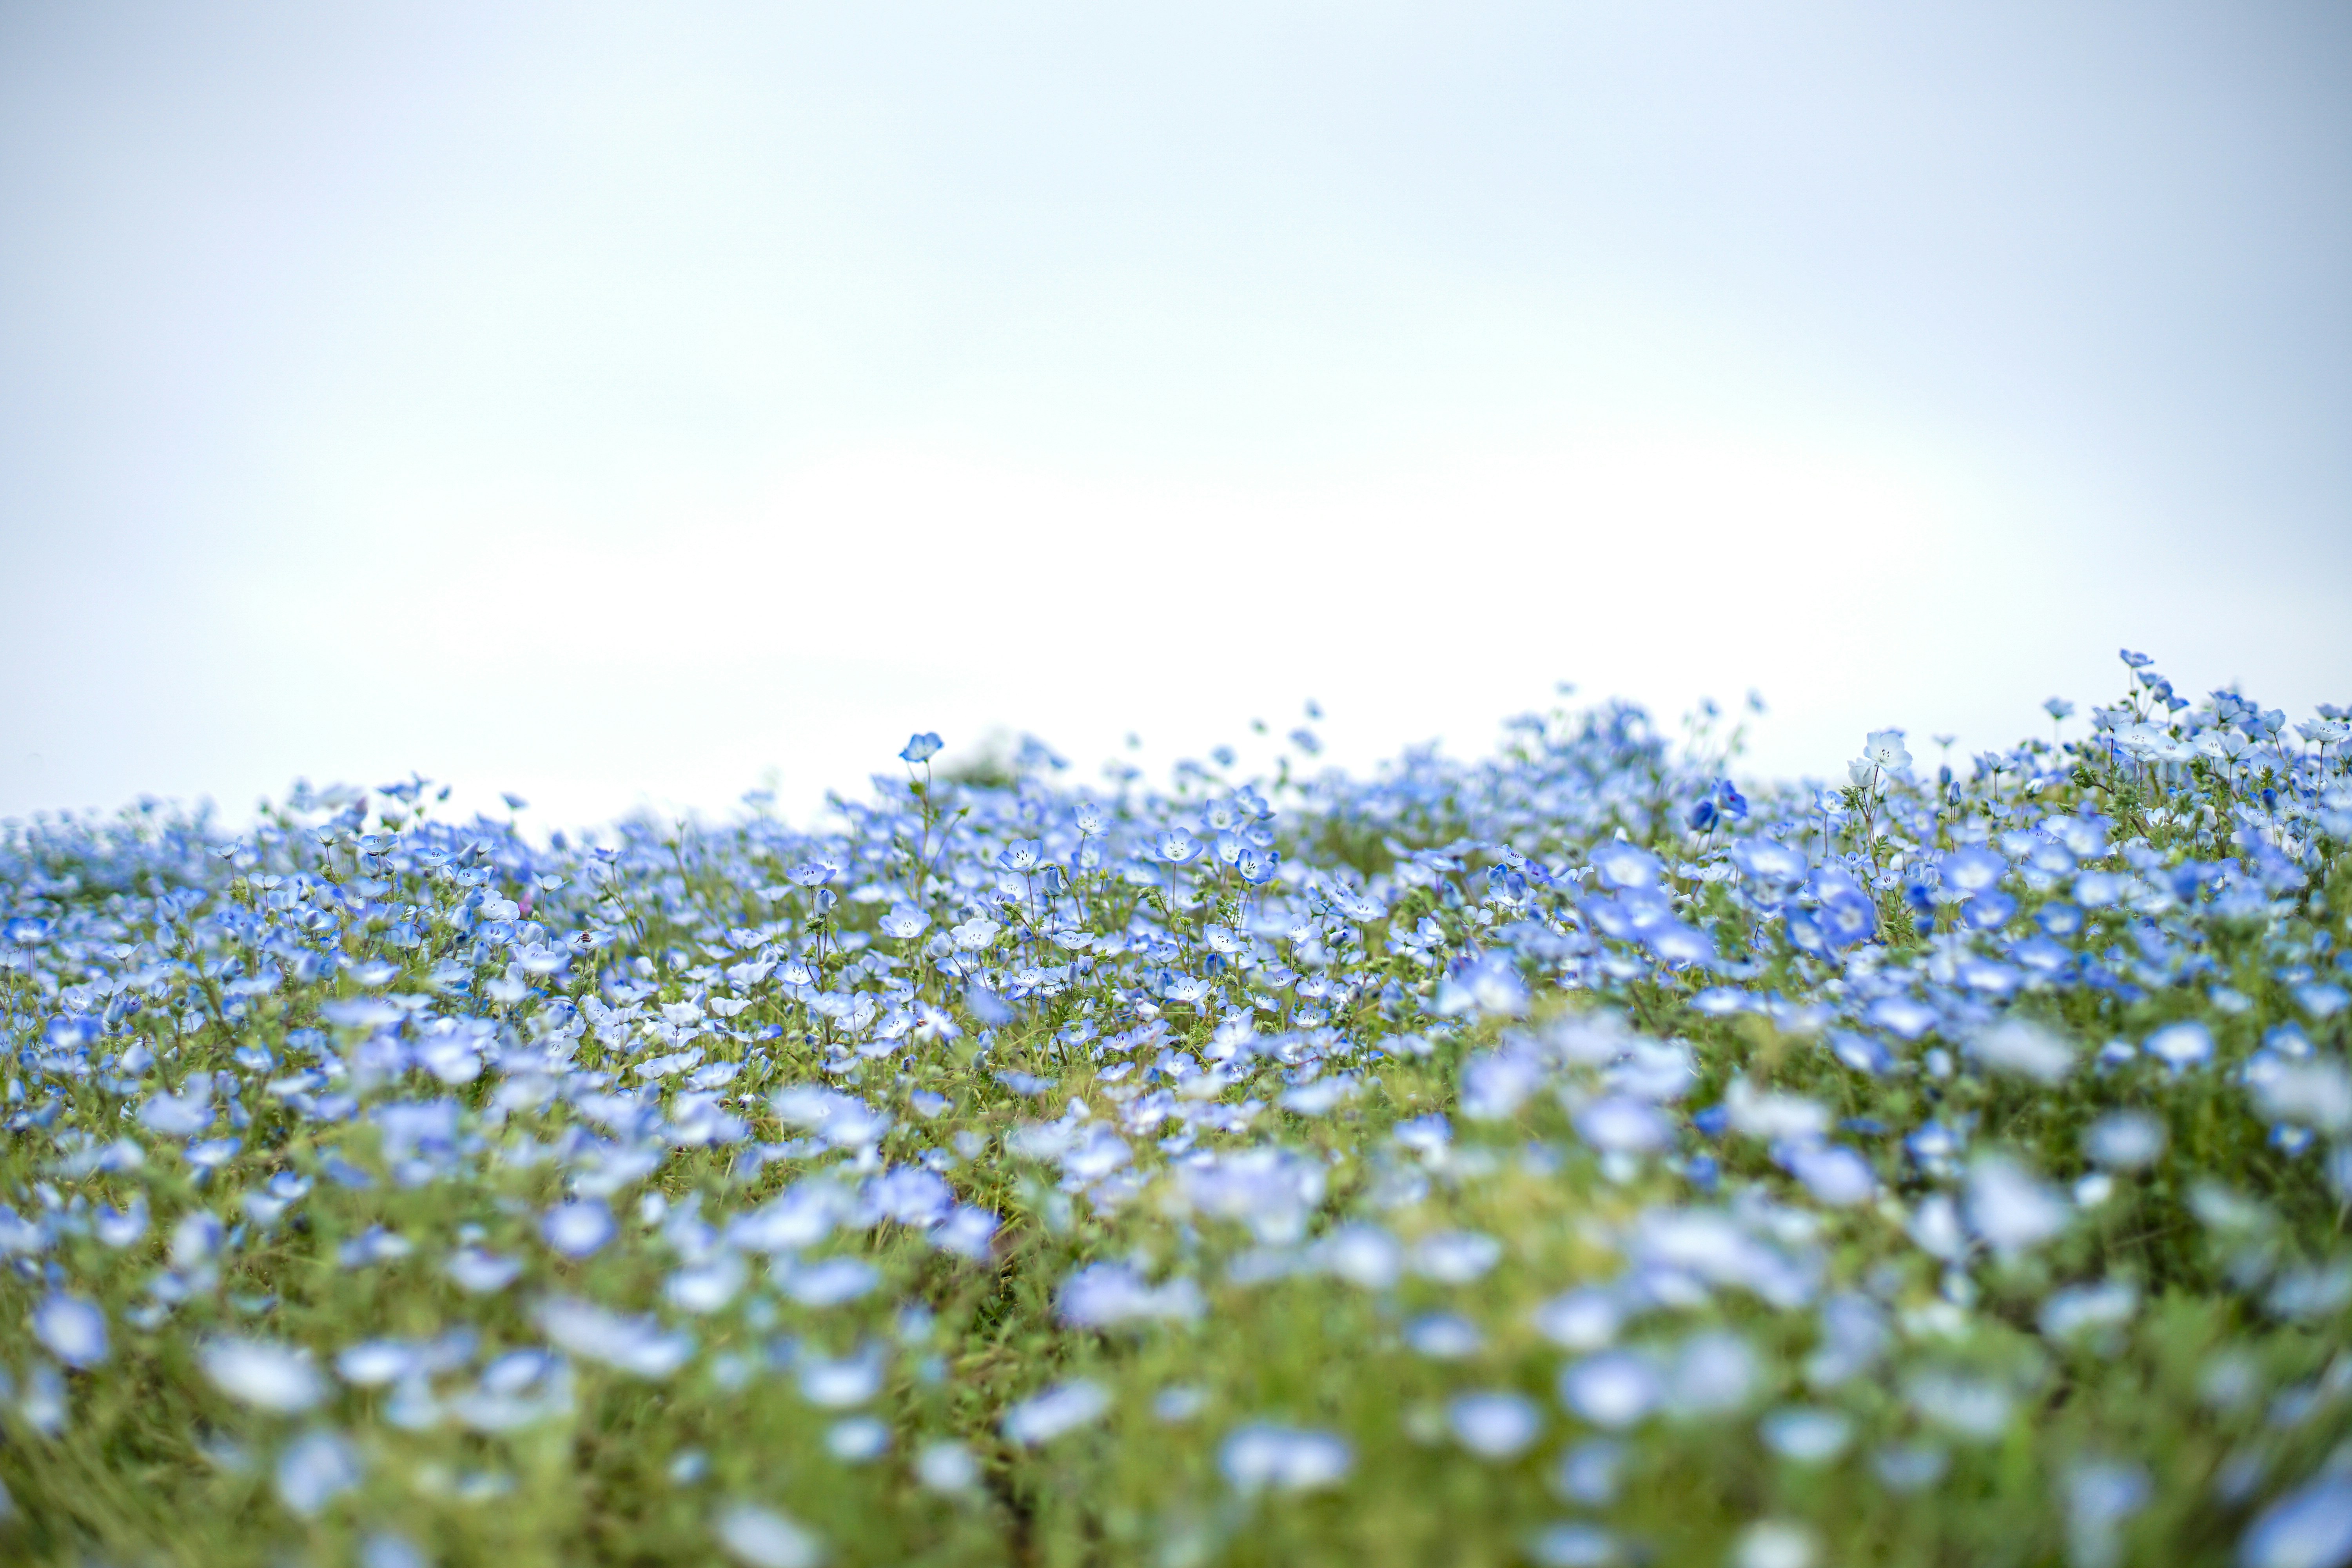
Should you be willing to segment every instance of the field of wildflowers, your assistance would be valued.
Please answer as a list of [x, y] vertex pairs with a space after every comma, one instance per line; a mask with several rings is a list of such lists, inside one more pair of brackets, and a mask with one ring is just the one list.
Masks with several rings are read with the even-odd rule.
[[60, 1563], [1039, 1563], [1708, 1564], [2206, 1563], [2321, 1568], [2352, 1563], [2352, 1076], [2346, 1064], [2352, 858], [2352, 730], [2336, 709], [2298, 723], [2230, 691], [2192, 703], [2132, 653], [2125, 699], [2005, 751], [1938, 766], [1886, 730], [1832, 787], [1737, 783], [1713, 722], [1672, 743], [1622, 704], [1520, 720], [1486, 761], [1412, 752], [1368, 780], [1314, 766], [1311, 731], [1257, 778], [1221, 753], [1154, 789], [1129, 773], [1082, 789], [1042, 745], [960, 779], [935, 771], [936, 736], [814, 827], [777, 821], [757, 795], [727, 825], [627, 821], [590, 840], [436, 817], [433, 785], [310, 789], [242, 825], [160, 806], [9, 824], [0, 844], [6, 1138], [0, 1149], [0, 1556]]

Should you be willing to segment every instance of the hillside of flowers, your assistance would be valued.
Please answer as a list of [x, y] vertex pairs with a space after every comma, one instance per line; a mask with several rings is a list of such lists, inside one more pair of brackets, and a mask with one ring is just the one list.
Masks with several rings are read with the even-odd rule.
[[820, 820], [626, 821], [586, 838], [444, 816], [437, 784], [310, 788], [243, 822], [145, 802], [114, 817], [40, 816], [0, 833], [0, 994], [7, 1047], [0, 1190], [0, 1558], [61, 1564], [2187, 1564], [2336, 1568], [2352, 1562], [2351, 727], [2334, 707], [2298, 721], [2231, 690], [2189, 700], [2131, 652], [2119, 702], [2031, 717], [2034, 739], [1967, 759], [1888, 729], [1826, 785], [1739, 780], [1714, 721], [1673, 741], [1624, 704], [1522, 719], [1484, 761], [1416, 751], [1364, 778], [1321, 767], [1311, 731], [1255, 777], [1221, 752], [1156, 788], [1127, 769], [1089, 786], [1043, 745], [951, 775], [931, 734]]

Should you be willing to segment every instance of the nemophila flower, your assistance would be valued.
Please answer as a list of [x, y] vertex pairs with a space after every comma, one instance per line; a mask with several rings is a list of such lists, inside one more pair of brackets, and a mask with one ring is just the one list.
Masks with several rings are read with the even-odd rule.
[[1866, 738], [1864, 757], [1872, 765], [1888, 772], [1896, 772], [1910, 767], [1912, 759], [1905, 745], [1905, 735], [1903, 730], [1892, 728], [1871, 732]]
[[1488, 1460], [1501, 1461], [1515, 1458], [1525, 1451], [1540, 1436], [1544, 1423], [1543, 1414], [1534, 1402], [1514, 1392], [1481, 1391], [1455, 1396], [1446, 1406], [1447, 1421], [1457, 1441], [1471, 1453]]
[[1843, 951], [1870, 938], [1877, 931], [1877, 912], [1874, 901], [1850, 877], [1826, 872], [1816, 878], [1818, 906], [1812, 913], [1812, 925], [1822, 942], [1831, 950]]
[[1477, 1353], [1485, 1344], [1484, 1336], [1474, 1323], [1456, 1313], [1425, 1313], [1406, 1325], [1403, 1334], [1404, 1343], [1418, 1354], [1438, 1361], [1462, 1360]]
[[929, 1489], [951, 1496], [971, 1492], [979, 1484], [981, 1473], [978, 1461], [965, 1446], [952, 1442], [938, 1442], [925, 1446], [916, 1456], [915, 1469], [918, 1479]]
[[2164, 1151], [2164, 1123], [2138, 1110], [2119, 1110], [2095, 1121], [2082, 1134], [2082, 1150], [2095, 1163], [2114, 1171], [2137, 1171], [2153, 1164]]
[[1905, 1377], [1904, 1395], [1918, 1415], [1947, 1436], [1972, 1445], [1989, 1445], [1998, 1440], [2008, 1428], [2016, 1404], [2012, 1393], [2001, 1384], [1985, 1376], [1943, 1368], [1922, 1368]]
[[215, 1258], [226, 1237], [226, 1230], [217, 1216], [201, 1209], [185, 1215], [175, 1224], [168, 1245], [167, 1255], [173, 1267], [185, 1271], [199, 1268]]
[[1313, 1256], [1318, 1266], [1336, 1278], [1367, 1290], [1381, 1291], [1393, 1288], [1404, 1272], [1404, 1249], [1385, 1228], [1359, 1220], [1337, 1226], [1316, 1244]]
[[[1821, 1345], [1804, 1363], [1805, 1381], [1815, 1389], [1837, 1388], [1874, 1369], [1885, 1356], [1895, 1334], [1885, 1310], [1859, 1290], [1839, 1290], [1822, 1300]], [[1969, 1243], [1961, 1234], [1958, 1207], [1947, 1194], [1937, 1192], [1922, 1201], [1909, 1228], [1913, 1237], [1928, 1255], [1951, 1264], [1964, 1256]], [[1930, 1309], [1938, 1315], [1948, 1309]]]
[[812, 1131], [831, 1147], [847, 1149], [868, 1147], [879, 1142], [890, 1127], [892, 1119], [854, 1096], [815, 1085], [796, 1085], [779, 1089], [771, 1100], [775, 1112], [786, 1123]]
[[430, 1559], [406, 1537], [389, 1531], [377, 1531], [364, 1537], [361, 1542], [358, 1556], [358, 1568], [430, 1568]]
[[327, 1428], [315, 1428], [291, 1440], [281, 1453], [274, 1473], [278, 1498], [289, 1510], [305, 1519], [320, 1515], [334, 1498], [359, 1487], [365, 1476], [365, 1460], [359, 1449], [341, 1435]]
[[811, 1357], [802, 1360], [798, 1369], [798, 1383], [802, 1396], [821, 1408], [835, 1410], [852, 1408], [869, 1403], [881, 1390], [886, 1367], [882, 1347], [869, 1344], [853, 1355], [838, 1358]]
[[126, 1210], [118, 1211], [110, 1205], [100, 1205], [92, 1222], [92, 1234], [106, 1247], [119, 1251], [134, 1246], [144, 1237], [149, 1226], [149, 1213], [145, 1194], [136, 1194]]
[[226, 1166], [242, 1147], [242, 1141], [234, 1137], [190, 1143], [183, 1152], [189, 1163], [197, 1170], [208, 1172]]
[[1036, 1447], [1098, 1420], [1109, 1409], [1109, 1394], [1097, 1384], [1082, 1378], [1056, 1385], [1010, 1407], [1001, 1425], [1006, 1440], [1025, 1447]]
[[1667, 1390], [1664, 1377], [1654, 1358], [1635, 1351], [1605, 1351], [1570, 1364], [1560, 1372], [1558, 1390], [1560, 1403], [1571, 1414], [1593, 1426], [1611, 1431], [1631, 1428], [1654, 1412], [1665, 1400]]
[[[728, 1555], [747, 1568], [817, 1568], [826, 1558], [822, 1540], [785, 1514], [751, 1503], [736, 1503], [723, 1510], [712, 1522], [712, 1534]], [[927, 737], [933, 750], [937, 750], [937, 737]]]
[[444, 1273], [464, 1290], [471, 1294], [488, 1294], [502, 1290], [520, 1275], [523, 1267], [519, 1261], [500, 1257], [475, 1247], [465, 1247], [455, 1251], [444, 1265]]
[[1192, 1421], [1206, 1408], [1207, 1397], [1204, 1391], [1197, 1387], [1183, 1385], [1172, 1385], [1160, 1391], [1152, 1400], [1153, 1414], [1163, 1424], [1177, 1425]]
[[1997, 852], [1979, 847], [1967, 847], [1953, 851], [1943, 857], [1938, 866], [1943, 885], [1963, 892], [1973, 893], [1994, 887], [2009, 870], [2008, 861]]
[[1949, 1263], [1963, 1259], [1970, 1244], [1961, 1223], [1958, 1206], [1948, 1194], [1935, 1193], [1922, 1199], [1906, 1228], [1913, 1239], [1926, 1253]]
[[709, 1315], [727, 1306], [742, 1289], [748, 1278], [748, 1268], [740, 1255], [723, 1251], [677, 1269], [663, 1283], [663, 1298], [679, 1310], [697, 1315]]
[[2023, 1253], [2055, 1237], [2067, 1225], [2071, 1213], [2063, 1199], [2018, 1163], [2004, 1156], [1988, 1153], [1978, 1156], [1970, 1164], [1966, 1209], [1970, 1229], [1997, 1253], [2009, 1257]]
[[2352, 991], [2332, 983], [2316, 983], [2295, 986], [2292, 993], [2298, 1005], [2315, 1020], [2330, 1019], [2352, 1004]]
[[1664, 865], [1655, 855], [1633, 844], [1622, 841], [1606, 841], [1593, 849], [1589, 862], [1604, 885], [1613, 889], [1654, 887], [1664, 874]]
[[1870, 1005], [1865, 1014], [1868, 1022], [1888, 1030], [1906, 1040], [1916, 1041], [1940, 1021], [1936, 1009], [1916, 999], [1906, 996], [1881, 997]]
[[1668, 1371], [1666, 1410], [1680, 1420], [1706, 1419], [1738, 1411], [1752, 1402], [1762, 1373], [1754, 1350], [1744, 1337], [1729, 1330], [1702, 1330], [1690, 1334], [1677, 1349]]
[[1342, 1483], [1353, 1467], [1353, 1449], [1342, 1437], [1326, 1431], [1289, 1427], [1269, 1423], [1253, 1423], [1235, 1428], [1219, 1447], [1218, 1467], [1234, 1489], [1245, 1494], [1265, 1491], [1295, 1493], [1324, 1489]]
[[911, 736], [898, 754], [901, 760], [910, 764], [926, 762], [941, 749], [943, 743], [937, 732], [920, 732]]
[[1832, 1462], [1843, 1453], [1853, 1439], [1854, 1426], [1850, 1417], [1837, 1411], [1814, 1407], [1791, 1406], [1771, 1411], [1764, 1416], [1758, 1430], [1765, 1445], [1784, 1458], [1802, 1466], [1816, 1466]]
[[1734, 1079], [1727, 1088], [1724, 1105], [1729, 1127], [1738, 1132], [1766, 1142], [1810, 1142], [1819, 1141], [1830, 1126], [1830, 1114], [1826, 1107], [1807, 1097], [1757, 1089], [1748, 1079]]
[[2017, 911], [2017, 900], [2008, 894], [1998, 890], [1987, 890], [1974, 895], [1962, 907], [1961, 917], [1964, 926], [1976, 931], [1998, 931], [2008, 923]]
[[1156, 842], [1157, 852], [1161, 859], [1172, 865], [1181, 865], [1197, 858], [1202, 851], [1202, 845], [1182, 827], [1172, 827], [1160, 832]]
[[1131, 1267], [1116, 1263], [1096, 1263], [1080, 1270], [1065, 1282], [1057, 1297], [1057, 1311], [1067, 1321], [1091, 1327], [1108, 1327], [1129, 1321], [1154, 1320], [1189, 1320], [1200, 1317], [1205, 1307], [1198, 1288], [1189, 1279], [1177, 1279], [1155, 1287]]
[[2045, 1337], [2062, 1343], [2090, 1337], [2122, 1327], [2136, 1314], [2139, 1292], [2129, 1281], [2116, 1280], [2091, 1286], [2069, 1288], [2053, 1292], [2043, 1303], [2037, 1321]]
[[1592, 1437], [1572, 1444], [1562, 1452], [1550, 1479], [1551, 1489], [1564, 1500], [1593, 1509], [1604, 1509], [1617, 1500], [1628, 1452], [1627, 1443], [1616, 1438]]
[[410, 1241], [379, 1226], [372, 1226], [362, 1234], [341, 1244], [337, 1254], [339, 1265], [347, 1270], [361, 1268], [406, 1257], [415, 1248]]
[[2352, 1074], [2336, 1060], [2284, 1061], [2273, 1058], [2258, 1073], [2250, 1062], [2245, 1079], [2261, 1114], [2269, 1121], [2294, 1124], [2336, 1136], [2352, 1130]]
[[541, 1234], [548, 1246], [569, 1258], [583, 1258], [601, 1249], [614, 1238], [619, 1229], [609, 1207], [601, 1200], [593, 1198], [570, 1202], [551, 1207], [541, 1217]]
[[2213, 1032], [2196, 1019], [2191, 1018], [2177, 1024], [2168, 1024], [2143, 1041], [2139, 1048], [2178, 1073], [2213, 1060]]
[[1407, 1266], [1414, 1273], [1446, 1285], [1469, 1285], [1486, 1275], [1501, 1259], [1502, 1245], [1491, 1237], [1477, 1232], [1444, 1231], [1423, 1237], [1410, 1247]]
[[1615, 1339], [1626, 1310], [1612, 1292], [1597, 1287], [1581, 1287], [1549, 1299], [1536, 1310], [1532, 1321], [1543, 1337], [1565, 1350], [1590, 1351], [1608, 1347]]
[[139, 1107], [138, 1117], [141, 1125], [154, 1132], [168, 1137], [188, 1137], [209, 1127], [217, 1113], [209, 1102], [211, 1087], [208, 1078], [193, 1077], [181, 1094], [155, 1093]]
[[2028, 1019], [2011, 1016], [1972, 1037], [1967, 1047], [1970, 1055], [1996, 1071], [2019, 1075], [2041, 1083], [2054, 1085], [2065, 1079], [2077, 1062], [2074, 1048], [2061, 1037]]
[[2084, 912], [2076, 906], [2062, 900], [2044, 905], [2035, 913], [2036, 923], [2052, 935], [2059, 937], [2072, 936], [2082, 929]]
[[1714, 943], [1706, 933], [1681, 921], [1669, 920], [1656, 923], [1643, 932], [1643, 943], [1663, 963], [1676, 969], [1710, 964], [1715, 957]]
[[328, 1391], [307, 1349], [266, 1341], [224, 1337], [202, 1346], [198, 1356], [205, 1373], [215, 1385], [236, 1400], [260, 1409], [281, 1414], [299, 1414], [316, 1405]]
[[1869, 1201], [1877, 1192], [1876, 1178], [1867, 1161], [1854, 1151], [1835, 1144], [1799, 1142], [1776, 1152], [1776, 1158], [1820, 1202], [1834, 1207], [1848, 1207]]
[[540, 1303], [533, 1316], [551, 1342], [582, 1359], [596, 1362], [642, 1378], [659, 1381], [672, 1375], [693, 1352], [694, 1340], [690, 1335], [665, 1331], [654, 1318], [624, 1316], [575, 1298], [553, 1297]]
[[883, 1283], [879, 1271], [860, 1258], [835, 1257], [803, 1266], [785, 1265], [777, 1282], [786, 1297], [804, 1306], [815, 1309], [832, 1308], [869, 1295]]
[[2284, 1494], [2263, 1510], [2241, 1539], [2237, 1559], [2243, 1568], [2328, 1568], [2352, 1561], [2352, 1477], [2325, 1472], [2314, 1479]]
[[955, 950], [963, 952], [982, 952], [993, 946], [1003, 930], [999, 922], [983, 915], [977, 915], [953, 927], [949, 933]]
[[69, 1367], [87, 1370], [106, 1361], [109, 1352], [108, 1324], [102, 1309], [86, 1300], [68, 1294], [54, 1293], [45, 1298], [33, 1310], [31, 1325], [35, 1339], [61, 1363]]
[[1871, 1469], [1883, 1487], [1898, 1496], [1924, 1492], [1936, 1487], [1948, 1471], [1951, 1458], [1944, 1448], [1927, 1444], [1901, 1444], [1883, 1447], [1872, 1455]]
[[1804, 881], [1811, 868], [1802, 852], [1777, 840], [1766, 838], [1741, 841], [1730, 850], [1734, 864], [1750, 879], [1770, 889], [1790, 889]]
[[1625, 1544], [1603, 1527], [1580, 1521], [1564, 1521], [1544, 1526], [1527, 1538], [1523, 1547], [1528, 1557], [1540, 1568], [1610, 1568], [1628, 1559]]
[[1444, 1016], [1475, 1010], [1491, 1016], [1517, 1016], [1526, 1010], [1528, 999], [1527, 989], [1513, 965], [1500, 955], [1487, 955], [1467, 962], [1441, 983], [1435, 1008]]
[[890, 1429], [883, 1422], [869, 1416], [853, 1416], [835, 1423], [826, 1431], [825, 1448], [836, 1459], [850, 1465], [869, 1463], [886, 1454], [891, 1447]]
[[336, 1374], [347, 1383], [359, 1387], [383, 1387], [415, 1373], [422, 1359], [415, 1346], [397, 1341], [379, 1340], [362, 1342], [341, 1351], [335, 1359]]
[[1793, 1521], [1762, 1520], [1748, 1526], [1736, 1541], [1729, 1561], [1730, 1568], [1815, 1568], [1821, 1561], [1819, 1538], [1810, 1527]]
[[1588, 1103], [1575, 1113], [1573, 1120], [1578, 1133], [1584, 1141], [1603, 1152], [1647, 1153], [1667, 1147], [1674, 1142], [1675, 1129], [1669, 1119], [1654, 1105], [1628, 1096], [1606, 1096]]

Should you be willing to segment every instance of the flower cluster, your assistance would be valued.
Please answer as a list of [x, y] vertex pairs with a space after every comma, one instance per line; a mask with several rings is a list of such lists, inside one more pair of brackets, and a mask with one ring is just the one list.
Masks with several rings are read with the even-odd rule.
[[2231, 690], [2192, 702], [2130, 652], [2126, 697], [2042, 739], [1930, 770], [1888, 729], [1831, 785], [1737, 780], [1706, 723], [1675, 747], [1629, 705], [1526, 718], [1481, 762], [1412, 751], [1369, 780], [1322, 768], [1309, 729], [1262, 775], [1221, 752], [1155, 789], [1124, 769], [1088, 790], [1043, 744], [956, 777], [929, 733], [821, 825], [628, 821], [590, 839], [438, 817], [430, 783], [295, 791], [242, 827], [147, 802], [116, 818], [39, 817], [0, 837], [0, 1005], [8, 1053], [0, 1169], [0, 1542], [47, 1560], [568, 1561], [1395, 1563], [2214, 1562], [2343, 1568], [2352, 1552], [2352, 725], [2334, 708], [2299, 724]]

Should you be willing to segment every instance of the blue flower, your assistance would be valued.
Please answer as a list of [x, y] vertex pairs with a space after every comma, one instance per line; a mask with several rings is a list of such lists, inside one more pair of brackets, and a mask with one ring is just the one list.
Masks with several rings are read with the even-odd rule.
[[34, 1310], [32, 1325], [35, 1338], [65, 1365], [86, 1370], [104, 1363], [110, 1352], [106, 1316], [100, 1307], [77, 1296], [52, 1293]]
[[[1826, 870], [1815, 878], [1818, 902], [1810, 921], [1821, 942], [1832, 950], [1843, 950], [1870, 938], [1878, 928], [1875, 904], [1855, 881], [1841, 871]], [[1792, 938], [1796, 930], [1796, 917], [1790, 917]]]
[[1158, 851], [1161, 858], [1172, 865], [1188, 862], [1202, 854], [1202, 845], [1184, 829], [1180, 826], [1167, 829], [1160, 834], [1157, 843]]
[[1253, 847], [1243, 850], [1236, 863], [1236, 868], [1245, 882], [1253, 886], [1262, 886], [1273, 879], [1279, 870], [1282, 858], [1278, 852], [1271, 849], [1260, 849]]
[[610, 1209], [601, 1199], [586, 1199], [559, 1205], [547, 1211], [541, 1222], [541, 1237], [555, 1250], [574, 1259], [588, 1257], [602, 1248], [617, 1234], [617, 1226]]
[[941, 749], [943, 743], [937, 732], [921, 732], [913, 734], [898, 754], [902, 761], [911, 764], [926, 762]]
[[1591, 851], [1590, 863], [1605, 885], [1612, 889], [1654, 888], [1664, 875], [1664, 866], [1655, 855], [1627, 841], [1605, 841]]

